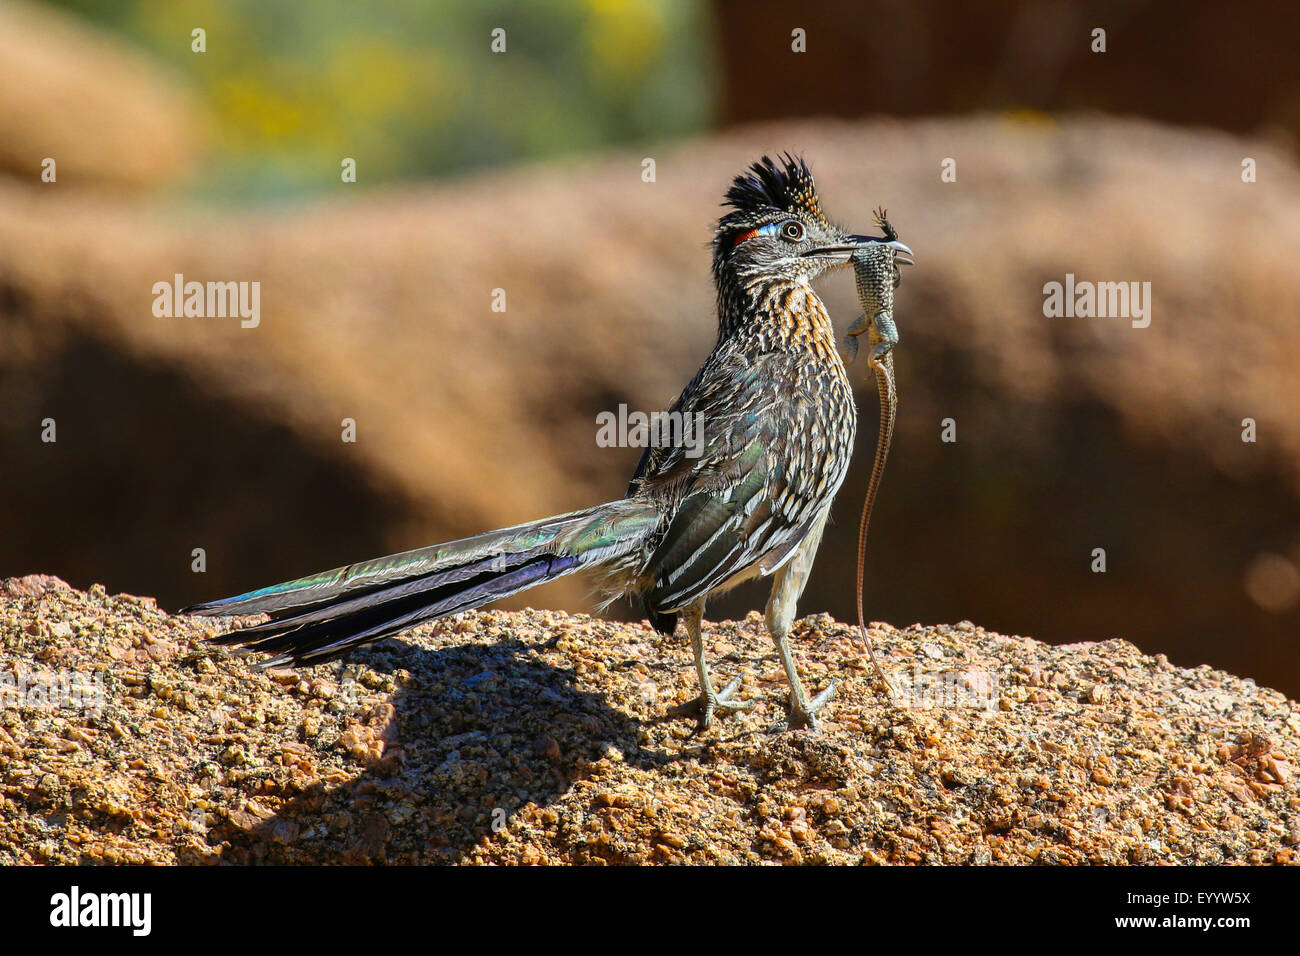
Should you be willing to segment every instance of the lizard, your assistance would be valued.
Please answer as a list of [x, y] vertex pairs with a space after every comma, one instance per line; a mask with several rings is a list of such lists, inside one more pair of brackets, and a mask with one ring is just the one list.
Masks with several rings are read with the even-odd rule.
[[891, 700], [896, 698], [894, 687], [877, 659], [865, 623], [863, 592], [866, 538], [880, 483], [891, 446], [897, 411], [897, 393], [894, 370], [893, 351], [899, 340], [893, 313], [894, 290], [901, 280], [900, 264], [914, 264], [911, 250], [897, 242], [898, 235], [883, 209], [876, 209], [875, 220], [893, 246], [877, 245], [861, 248], [852, 257], [856, 289], [863, 312], [850, 326], [841, 345], [841, 355], [846, 365], [853, 364], [859, 348], [859, 337], [866, 332], [869, 346], [868, 367], [875, 374], [880, 406], [880, 423], [874, 460], [859, 525], [856, 581], [858, 625], [866, 642], [870, 659]]

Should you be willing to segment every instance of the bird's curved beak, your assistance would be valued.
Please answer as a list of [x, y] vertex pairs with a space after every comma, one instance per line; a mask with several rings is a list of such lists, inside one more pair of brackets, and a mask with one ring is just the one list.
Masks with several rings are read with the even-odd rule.
[[808, 250], [803, 256], [817, 256], [833, 258], [845, 263], [849, 262], [856, 251], [867, 245], [878, 244], [884, 245], [895, 250], [895, 263], [901, 265], [914, 265], [915, 259], [912, 250], [903, 243], [880, 236], [847, 235], [841, 243]]

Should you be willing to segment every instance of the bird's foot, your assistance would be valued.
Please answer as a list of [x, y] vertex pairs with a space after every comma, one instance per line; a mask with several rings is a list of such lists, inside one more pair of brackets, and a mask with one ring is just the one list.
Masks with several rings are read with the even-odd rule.
[[792, 694], [790, 708], [787, 721], [787, 730], [807, 729], [817, 733], [820, 729], [817, 715], [834, 696], [838, 689], [838, 682], [832, 681], [832, 683], [811, 700], [801, 704], [796, 696]]
[[723, 689], [712, 694], [703, 693], [693, 700], [669, 709], [669, 716], [675, 717], [684, 716], [694, 716], [698, 718], [698, 730], [703, 731], [711, 726], [715, 712], [738, 711], [749, 711], [757, 704], [754, 700], [732, 700], [731, 697], [742, 687], [742, 677], [734, 677]]

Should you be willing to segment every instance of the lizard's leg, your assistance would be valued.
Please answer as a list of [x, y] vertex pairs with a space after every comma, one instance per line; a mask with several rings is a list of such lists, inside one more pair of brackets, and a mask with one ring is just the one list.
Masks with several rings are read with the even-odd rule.
[[755, 706], [754, 700], [738, 701], [730, 699], [742, 685], [742, 678], [737, 676], [720, 691], [714, 690], [705, 656], [702, 633], [702, 620], [706, 600], [702, 598], [682, 610], [681, 614], [690, 637], [701, 690], [699, 697], [670, 711], [670, 716], [698, 715], [700, 731], [710, 728], [715, 711], [748, 710]]
[[898, 343], [899, 339], [896, 326], [889, 311], [883, 310], [875, 315], [871, 323], [873, 332], [872, 336], [873, 346], [870, 358], [870, 365], [874, 368]]
[[852, 364], [856, 358], [859, 348], [858, 337], [872, 327], [871, 323], [865, 314], [860, 314], [848, 328], [844, 337], [839, 344], [838, 350], [842, 361], [847, 366]]
[[858, 337], [870, 330], [873, 345], [869, 360], [873, 367], [896, 346], [899, 340], [896, 326], [889, 310], [880, 310], [870, 320], [864, 312], [850, 325], [839, 347], [840, 356], [846, 365], [852, 364], [858, 352]]
[[838, 350], [841, 359], [846, 366], [853, 364], [859, 349], [858, 337], [848, 333], [839, 344]]
[[789, 561], [778, 571], [766, 609], [766, 622], [787, 675], [791, 690], [787, 728], [792, 729], [807, 728], [818, 731], [816, 715], [835, 694], [838, 685], [834, 681], [814, 698], [809, 700], [799, 677], [793, 655], [788, 644], [788, 634], [795, 616], [797, 603], [803, 591], [822, 537], [829, 510], [825, 509], [815, 522]]
[[846, 331], [846, 335], [850, 336], [855, 338], [868, 330], [872, 326], [872, 321], [868, 319], [865, 313], [861, 313], [850, 325]]

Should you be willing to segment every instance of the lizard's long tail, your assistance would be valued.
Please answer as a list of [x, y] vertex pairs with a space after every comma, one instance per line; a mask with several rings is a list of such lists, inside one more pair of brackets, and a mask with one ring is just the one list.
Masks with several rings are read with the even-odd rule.
[[[896, 696], [893, 686], [876, 656], [865, 621], [863, 606], [863, 588], [867, 533], [882, 475], [891, 446], [897, 407], [897, 395], [894, 376], [893, 348], [899, 339], [892, 318], [893, 290], [901, 276], [896, 266], [913, 262], [911, 250], [897, 242], [898, 235], [883, 209], [877, 209], [876, 220], [890, 242], [854, 253], [854, 267], [857, 291], [863, 310], [859, 328], [851, 327], [849, 333], [855, 336], [868, 329], [871, 348], [871, 363], [877, 379], [880, 408], [880, 423], [875, 457], [859, 525], [856, 586], [858, 624], [864, 638], [870, 659], [891, 700]], [[850, 348], [850, 357], [856, 349]]]
[[867, 532], [884, 469], [891, 445], [897, 409], [897, 395], [894, 382], [894, 370], [892, 354], [886, 354], [877, 364], [875, 370], [879, 394], [880, 420], [875, 458], [860, 519], [857, 552], [856, 590], [858, 625], [866, 640], [870, 660], [891, 699], [895, 696], [894, 687], [877, 658], [866, 627], [863, 603], [863, 597]]
[[319, 663], [339, 656], [352, 649], [427, 621], [481, 606], [551, 580], [617, 560], [642, 547], [659, 520], [659, 510], [642, 500], [624, 499], [585, 510], [344, 567], [185, 609], [183, 613], [230, 616], [268, 613], [271, 621], [220, 635], [213, 642], [276, 654], [263, 667]]

